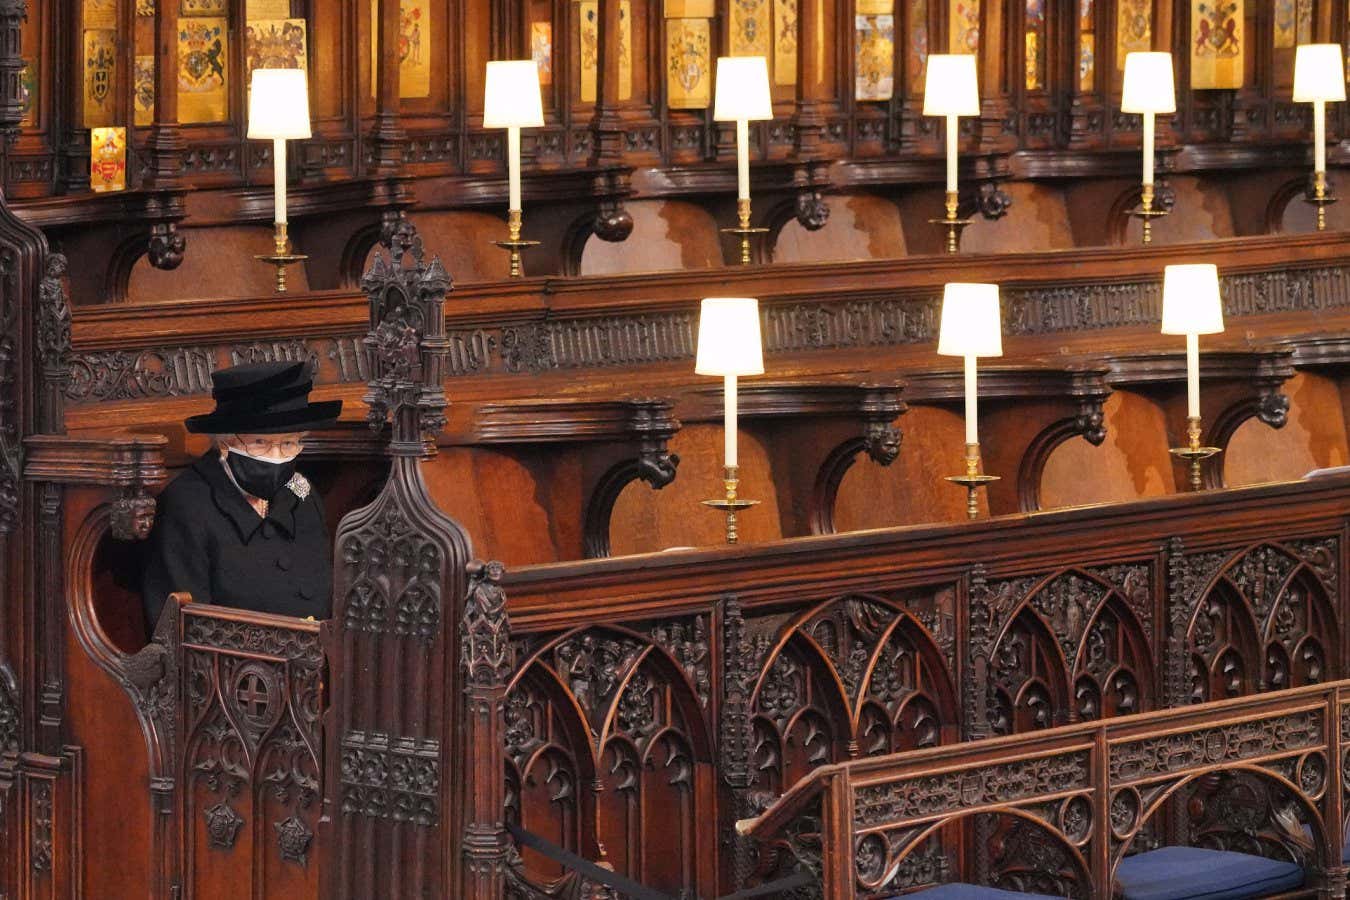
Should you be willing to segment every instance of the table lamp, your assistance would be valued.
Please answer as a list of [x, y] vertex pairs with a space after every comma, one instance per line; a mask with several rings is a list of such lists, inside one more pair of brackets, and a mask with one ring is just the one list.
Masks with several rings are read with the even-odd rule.
[[484, 128], [505, 128], [507, 133], [509, 198], [508, 203], [508, 240], [493, 243], [510, 253], [510, 277], [517, 278], [523, 275], [521, 251], [538, 245], [537, 241], [522, 240], [522, 212], [520, 166], [521, 128], [544, 126], [541, 91], [537, 65], [533, 59], [521, 60], [493, 61], [487, 62], [485, 83]]
[[695, 373], [701, 375], [721, 376], [724, 381], [724, 498], [702, 501], [706, 506], [725, 512], [727, 543], [738, 542], [737, 512], [755, 505], [758, 501], [738, 499], [739, 470], [737, 448], [738, 426], [737, 377], [764, 374], [764, 369], [758, 301], [751, 298], [710, 298], [702, 300], [699, 324]]
[[976, 57], [968, 54], [932, 54], [928, 58], [923, 111], [924, 116], [944, 116], [946, 120], [946, 183], [945, 218], [929, 220], [946, 228], [947, 235], [946, 252], [957, 253], [961, 231], [970, 221], [958, 219], [958, 160], [959, 116], [978, 116], [980, 112], [976, 62]]
[[1340, 44], [1306, 44], [1298, 46], [1296, 51], [1293, 96], [1294, 102], [1309, 102], [1313, 104], [1314, 129], [1314, 202], [1317, 206], [1317, 230], [1325, 230], [1325, 206], [1336, 198], [1328, 196], [1326, 176], [1326, 102], [1342, 102], [1346, 100], [1345, 69]]
[[1182, 335], [1186, 336], [1188, 443], [1186, 447], [1172, 448], [1170, 453], [1190, 463], [1190, 487], [1198, 491], [1202, 486], [1202, 461], [1221, 452], [1219, 448], [1200, 446], [1201, 421], [1199, 386], [1198, 335], [1220, 333], [1224, 330], [1221, 298], [1217, 269], [1214, 264], [1167, 265], [1164, 275], [1162, 320], [1161, 333], [1168, 335]]
[[255, 257], [276, 267], [276, 291], [283, 294], [287, 289], [285, 270], [287, 266], [305, 260], [306, 256], [292, 253], [288, 232], [287, 195], [287, 140], [311, 138], [308, 91], [306, 73], [300, 69], [257, 68], [251, 73], [247, 139], [272, 139], [274, 168], [274, 254]]
[[751, 262], [750, 241], [752, 235], [765, 233], [767, 229], [751, 227], [748, 122], [773, 119], [773, 113], [768, 74], [767, 60], [761, 56], [722, 57], [717, 60], [713, 119], [717, 121], [734, 121], [736, 125], [737, 151], [737, 198], [738, 227], [724, 230], [740, 237], [741, 263], [746, 266]]
[[980, 458], [978, 427], [977, 358], [1002, 356], [1000, 303], [998, 286], [993, 284], [967, 283], [950, 283], [945, 286], [941, 315], [938, 354], [963, 357], [964, 363], [964, 379], [966, 472], [959, 476], [950, 476], [946, 479], [967, 488], [967, 516], [973, 520], [978, 517], [978, 488], [998, 480], [998, 476], [979, 474]]
[[1121, 109], [1123, 113], [1142, 115], [1143, 138], [1142, 142], [1143, 164], [1141, 206], [1130, 214], [1142, 219], [1143, 243], [1151, 244], [1151, 219], [1166, 214], [1166, 210], [1154, 210], [1154, 194], [1155, 115], [1176, 113], [1174, 80], [1171, 54], [1167, 52], [1131, 52], [1126, 55]]

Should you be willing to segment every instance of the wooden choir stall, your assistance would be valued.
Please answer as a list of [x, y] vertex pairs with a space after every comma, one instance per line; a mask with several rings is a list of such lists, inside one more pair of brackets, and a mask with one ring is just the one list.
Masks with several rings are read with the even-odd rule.
[[[0, 900], [371, 900], [704, 900], [757, 897], [939, 900], [1345, 898], [1350, 876], [1350, 217], [1336, 201], [1350, 157], [1342, 0], [0, 0], [0, 799]], [[322, 501], [331, 552], [331, 617], [305, 618], [232, 608], [179, 588], [152, 622], [142, 592], [169, 485], [216, 445], [185, 423], [222, 399], [212, 374], [249, 363], [292, 363], [318, 401], [344, 401], [335, 425], [303, 434], [302, 487]], [[236, 486], [262, 522], [269, 506]]]

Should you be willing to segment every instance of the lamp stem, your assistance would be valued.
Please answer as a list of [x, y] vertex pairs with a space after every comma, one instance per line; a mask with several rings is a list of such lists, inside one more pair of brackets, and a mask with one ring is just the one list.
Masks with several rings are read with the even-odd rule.
[[978, 446], [977, 360], [974, 355], [965, 355], [964, 360], [965, 435], [965, 441], [968, 446]]
[[1145, 111], [1142, 115], [1143, 129], [1143, 170], [1142, 183], [1150, 188], [1154, 183], [1154, 166], [1155, 126], [1154, 113]]
[[522, 207], [520, 174], [521, 162], [521, 129], [517, 126], [509, 126], [508, 130], [508, 162], [509, 202], [508, 207], [510, 211], [520, 211]]
[[958, 154], [959, 120], [958, 116], [950, 114], [946, 118], [946, 191], [950, 194], [958, 191]]
[[1188, 417], [1199, 420], [1200, 414], [1200, 405], [1199, 394], [1200, 386], [1199, 373], [1198, 334], [1186, 334], [1187, 383]]
[[286, 138], [274, 138], [274, 222], [279, 226], [284, 226], [288, 223], [287, 206], [287, 159]]
[[1315, 158], [1314, 169], [1316, 173], [1325, 173], [1326, 169], [1326, 106], [1324, 100], [1314, 100], [1313, 104], [1314, 120], [1314, 154]]
[[748, 120], [738, 118], [736, 122], [737, 154], [738, 200], [748, 201], [750, 196]]
[[724, 432], [725, 464], [728, 469], [736, 469], [738, 465], [738, 383], [736, 375], [725, 375], [724, 380]]

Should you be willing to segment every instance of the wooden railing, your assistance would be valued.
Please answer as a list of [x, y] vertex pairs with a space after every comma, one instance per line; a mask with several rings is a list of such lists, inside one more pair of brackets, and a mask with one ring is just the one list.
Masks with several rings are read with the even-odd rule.
[[[1244, 849], [1297, 862], [1307, 869], [1305, 887], [1334, 892], [1344, 888], [1345, 745], [1350, 736], [1350, 680], [931, 750], [921, 750], [821, 767], [797, 783], [764, 813], [736, 825], [766, 848], [782, 847], [818, 873], [826, 900], [888, 895], [934, 880], [976, 879], [1000, 887], [1077, 897], [1110, 898], [1116, 886], [1116, 870], [1139, 840]], [[973, 823], [977, 841], [964, 866], [959, 863], [952, 832]], [[985, 843], [997, 831], [1000, 845]], [[1037, 852], [1020, 854], [1033, 842]]]

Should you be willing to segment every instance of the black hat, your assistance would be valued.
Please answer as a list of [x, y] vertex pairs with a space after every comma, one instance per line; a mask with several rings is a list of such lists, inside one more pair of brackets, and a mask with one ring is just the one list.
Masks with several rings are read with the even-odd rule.
[[310, 403], [307, 397], [313, 385], [306, 362], [267, 362], [237, 366], [212, 372], [213, 392], [216, 408], [211, 413], [189, 417], [185, 423], [188, 432], [214, 434], [275, 434], [312, 430], [331, 426], [340, 414], [342, 400]]

